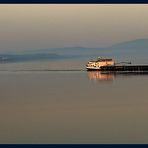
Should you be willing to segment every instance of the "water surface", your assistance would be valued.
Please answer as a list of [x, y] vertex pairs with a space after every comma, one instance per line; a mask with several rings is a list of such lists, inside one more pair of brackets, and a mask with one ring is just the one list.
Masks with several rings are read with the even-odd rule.
[[102, 74], [98, 72], [76, 71], [0, 71], [0, 114], [1, 118], [0, 127], [0, 143], [76, 143], [148, 143], [148, 97], [147, 93], [148, 83], [148, 74]]

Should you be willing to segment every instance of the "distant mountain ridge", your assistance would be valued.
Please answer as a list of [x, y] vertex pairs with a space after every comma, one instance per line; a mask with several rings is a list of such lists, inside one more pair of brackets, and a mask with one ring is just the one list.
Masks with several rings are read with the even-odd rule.
[[130, 57], [127, 59], [145, 57], [145, 59], [147, 59], [148, 51], [148, 39], [139, 39], [137, 40], [129, 41], [127, 42], [119, 43], [107, 48], [93, 48], [79, 47], [75, 47], [55, 48], [44, 49], [32, 50], [27, 50], [11, 53], [4, 54], [0, 54], [0, 63], [15, 62], [35, 61], [44, 60], [52, 60], [73, 59], [77, 60], [79, 58], [88, 58], [86, 59], [94, 58], [100, 56], [110, 57], [117, 58], [122, 59], [120, 58], [125, 58]]
[[142, 49], [148, 49], [148, 39], [136, 39], [138, 40], [134, 40], [120, 43], [116, 44], [112, 46], [111, 47], [111, 48], [116, 49], [133, 49], [131, 50], [135, 49], [133, 50]]

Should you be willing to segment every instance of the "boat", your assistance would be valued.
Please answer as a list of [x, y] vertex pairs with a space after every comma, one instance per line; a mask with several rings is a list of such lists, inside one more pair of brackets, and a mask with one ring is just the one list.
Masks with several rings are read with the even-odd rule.
[[101, 70], [101, 67], [106, 66], [114, 66], [115, 64], [114, 60], [111, 58], [105, 58], [99, 57], [95, 60], [92, 60], [87, 63], [86, 68], [88, 70]]

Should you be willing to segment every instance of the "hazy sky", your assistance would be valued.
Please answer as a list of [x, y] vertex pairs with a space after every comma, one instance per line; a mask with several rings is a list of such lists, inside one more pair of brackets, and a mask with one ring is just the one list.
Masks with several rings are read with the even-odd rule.
[[144, 38], [148, 38], [148, 4], [119, 5], [115, 4], [110, 5], [100, 4], [63, 4], [37, 4], [32, 5], [28, 4], [24, 5], [16, 4], [18, 5], [6, 5], [0, 4], [0, 52], [16, 50], [33, 49], [42, 49], [54, 47], [72, 47], [76, 46], [91, 47], [106, 47], [117, 43], [131, 40]]

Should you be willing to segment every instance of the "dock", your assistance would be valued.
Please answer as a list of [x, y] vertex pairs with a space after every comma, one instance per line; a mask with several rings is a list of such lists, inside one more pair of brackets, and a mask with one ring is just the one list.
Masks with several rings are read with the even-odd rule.
[[101, 66], [99, 70], [102, 71], [148, 71], [148, 65], [115, 65], [111, 66]]

